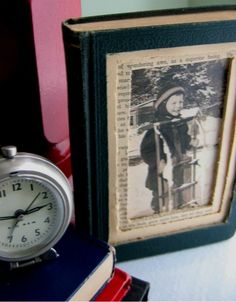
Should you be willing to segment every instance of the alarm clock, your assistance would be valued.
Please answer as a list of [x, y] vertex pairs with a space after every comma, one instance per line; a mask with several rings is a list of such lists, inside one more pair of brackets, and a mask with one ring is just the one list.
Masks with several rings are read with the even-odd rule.
[[58, 255], [53, 247], [60, 239], [66, 230], [70, 222], [73, 211], [73, 200], [71, 187], [69, 182], [61, 170], [48, 160], [35, 154], [17, 152], [16, 146], [6, 146], [1, 148], [0, 167], [0, 257], [1, 263], [9, 263], [11, 268], [19, 267], [43, 261], [45, 259], [57, 257]]

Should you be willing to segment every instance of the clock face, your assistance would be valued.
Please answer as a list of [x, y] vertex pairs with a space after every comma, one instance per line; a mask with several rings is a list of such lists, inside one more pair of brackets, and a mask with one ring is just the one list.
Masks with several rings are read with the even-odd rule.
[[53, 183], [42, 178], [34, 176], [19, 175], [4, 178], [0, 183], [0, 258], [21, 259], [32, 257], [44, 249], [47, 250], [47, 246], [54, 240], [63, 224], [65, 206], [63, 202], [63, 197]]

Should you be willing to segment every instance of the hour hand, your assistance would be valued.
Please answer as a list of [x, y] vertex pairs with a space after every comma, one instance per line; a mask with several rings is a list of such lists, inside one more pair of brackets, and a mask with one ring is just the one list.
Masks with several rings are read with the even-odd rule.
[[35, 208], [30, 209], [24, 212], [24, 215], [27, 215], [38, 211], [43, 208], [48, 206], [50, 204], [43, 204], [45, 205], [35, 207]]
[[[33, 208], [26, 211], [23, 211], [22, 209], [20, 213], [20, 214], [25, 215], [26, 215], [36, 212], [45, 207], [49, 205], [49, 202], [48, 204], [44, 204], [44, 205]], [[19, 211], [16, 211], [15, 215], [10, 216], [6, 216], [0, 217], [0, 221], [13, 219], [18, 218], [19, 214], [18, 212], [21, 210], [18, 210]]]

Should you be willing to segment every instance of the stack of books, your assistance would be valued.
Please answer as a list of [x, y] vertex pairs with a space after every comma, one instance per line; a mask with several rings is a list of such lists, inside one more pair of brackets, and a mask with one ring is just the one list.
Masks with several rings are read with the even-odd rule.
[[107, 243], [91, 237], [81, 235], [76, 232], [73, 226], [70, 226], [65, 234], [55, 248], [59, 254], [58, 258], [40, 263], [27, 268], [21, 268], [0, 275], [0, 301], [147, 301], [149, 288], [149, 283], [134, 277], [116, 267], [115, 249]]
[[[45, 155], [55, 163], [69, 178], [71, 174], [69, 136], [67, 109], [67, 90], [66, 73], [61, 25], [62, 21], [68, 18], [80, 16], [81, 12], [80, 0], [53, 0], [47, 1], [29, 0], [10, 1], [0, 3], [1, 25], [2, 31], [0, 36], [3, 54], [8, 54], [7, 59], [1, 71], [1, 95], [4, 100], [2, 110], [5, 116], [11, 116], [12, 126], [1, 135], [1, 145], [14, 144], [22, 151]], [[59, 255], [56, 259], [16, 270], [3, 273], [4, 264], [0, 262], [0, 301], [7, 301], [95, 301], [125, 301], [147, 299], [149, 284], [133, 277], [117, 268], [114, 248], [107, 243], [94, 238], [78, 234], [71, 226], [55, 248]], [[18, 129], [21, 135], [16, 134], [13, 128]], [[5, 119], [0, 124], [4, 127]]]
[[95, 301], [148, 301], [148, 296], [150, 284], [146, 281], [137, 278], [118, 268], [115, 268], [113, 277], [100, 293], [99, 293], [95, 299]]

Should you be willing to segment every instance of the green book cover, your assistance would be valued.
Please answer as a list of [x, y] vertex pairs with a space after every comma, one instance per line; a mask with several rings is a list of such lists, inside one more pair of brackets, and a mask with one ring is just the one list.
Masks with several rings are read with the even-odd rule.
[[85, 231], [111, 243], [116, 247], [118, 260], [124, 260], [197, 246], [229, 238], [235, 232], [235, 208], [233, 195], [235, 168], [235, 92], [236, 16], [235, 7], [231, 6], [209, 8], [169, 10], [135, 13], [66, 20], [62, 25], [66, 59], [68, 84], [70, 133], [75, 200], [76, 222], [78, 229]]

